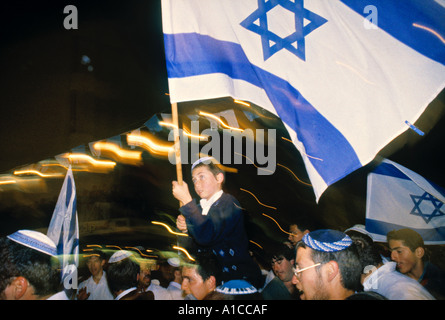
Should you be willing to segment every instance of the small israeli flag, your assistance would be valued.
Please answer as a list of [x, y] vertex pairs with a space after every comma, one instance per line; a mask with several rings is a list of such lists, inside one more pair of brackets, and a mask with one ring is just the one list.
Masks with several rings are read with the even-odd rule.
[[426, 244], [445, 244], [445, 190], [412, 171], [392, 161], [386, 159], [368, 175], [368, 183], [366, 217], [366, 230], [371, 233], [375, 241], [386, 242], [386, 235], [389, 231], [405, 228], [413, 229], [421, 235]]
[[71, 165], [68, 170], [57, 201], [50, 224], [48, 228], [47, 235], [57, 245], [57, 252], [62, 263], [62, 279], [65, 289], [77, 289], [77, 269], [79, 260], [78, 256], [79, 252], [79, 232], [77, 212], [77, 201], [76, 190]]

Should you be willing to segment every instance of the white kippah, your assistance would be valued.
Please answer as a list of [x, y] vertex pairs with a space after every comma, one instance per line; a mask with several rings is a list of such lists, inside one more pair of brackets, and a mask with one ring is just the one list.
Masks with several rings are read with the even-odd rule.
[[196, 166], [201, 163], [209, 164], [217, 160], [212, 157], [208, 156], [209, 157], [203, 157], [194, 162], [191, 168], [192, 172], [195, 167]]
[[22, 245], [38, 251], [47, 254], [51, 256], [57, 256], [57, 248], [54, 242], [47, 236], [40, 232], [35, 231], [31, 230], [20, 230], [6, 237], [11, 240], [16, 242]]
[[132, 254], [132, 253], [126, 250], [120, 250], [116, 252], [110, 257], [108, 263], [115, 263], [125, 259], [133, 255]]

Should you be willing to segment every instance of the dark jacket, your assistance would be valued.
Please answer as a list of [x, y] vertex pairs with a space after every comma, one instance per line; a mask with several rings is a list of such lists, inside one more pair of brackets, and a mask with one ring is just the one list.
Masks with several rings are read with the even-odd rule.
[[[244, 279], [259, 289], [262, 285], [263, 279], [259, 266], [254, 261], [250, 255], [248, 249], [249, 243], [245, 229], [243, 213], [237, 200], [231, 195], [223, 193], [219, 199], [213, 204], [209, 210], [207, 215], [202, 215], [202, 207], [194, 200], [179, 209], [186, 219], [189, 237], [189, 242], [184, 244], [188, 250], [192, 252], [203, 251], [212, 251], [216, 256], [222, 268], [222, 281], [227, 281], [235, 279]], [[180, 237], [183, 241], [188, 238]]]

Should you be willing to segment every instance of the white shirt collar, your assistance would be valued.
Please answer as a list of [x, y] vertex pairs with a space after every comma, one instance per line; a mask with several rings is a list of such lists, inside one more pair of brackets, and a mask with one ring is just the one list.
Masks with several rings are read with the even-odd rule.
[[202, 199], [200, 200], [200, 204], [202, 208], [202, 215], [207, 215], [208, 212], [211, 206], [220, 198], [223, 193], [223, 190], [221, 190], [217, 192], [209, 199], [207, 201], [206, 199]]

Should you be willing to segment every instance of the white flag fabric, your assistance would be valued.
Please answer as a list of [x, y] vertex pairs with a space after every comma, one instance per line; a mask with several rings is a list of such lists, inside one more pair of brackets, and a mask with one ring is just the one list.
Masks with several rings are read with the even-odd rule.
[[[57, 201], [50, 224], [48, 228], [47, 235], [56, 244], [58, 253], [62, 262], [62, 281], [71, 273], [77, 270], [79, 259], [79, 232], [77, 212], [77, 201], [76, 190], [71, 165], [68, 170]], [[77, 279], [77, 273], [72, 275], [76, 277], [73, 281]], [[68, 290], [72, 288], [64, 288]], [[74, 285], [77, 286], [77, 281]]]
[[370, 6], [368, 0], [241, 0], [162, 0], [163, 31], [171, 103], [228, 96], [257, 104], [280, 117], [303, 158], [317, 201], [328, 186], [373, 160], [378, 151], [413, 124], [429, 104], [445, 86], [445, 9], [438, 0], [377, 0]]
[[405, 228], [413, 229], [421, 235], [426, 244], [445, 244], [445, 189], [429, 181], [418, 174], [392, 161], [386, 159], [368, 175], [368, 183], [366, 217], [366, 230], [371, 233], [375, 241], [386, 242], [386, 234], [390, 231]]

